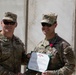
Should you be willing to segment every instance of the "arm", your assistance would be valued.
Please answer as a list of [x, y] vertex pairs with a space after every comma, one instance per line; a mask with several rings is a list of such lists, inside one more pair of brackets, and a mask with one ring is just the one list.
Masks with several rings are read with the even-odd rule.
[[0, 46], [0, 75], [23, 75], [21, 73], [17, 73], [17, 74], [12, 71], [11, 68], [4, 64], [2, 63], [9, 59], [8, 55], [4, 56], [2, 54], [2, 50]]
[[30, 57], [30, 53], [26, 54], [26, 51], [23, 45], [22, 50], [22, 56], [21, 60], [23, 65], [26, 65], [28, 62]]

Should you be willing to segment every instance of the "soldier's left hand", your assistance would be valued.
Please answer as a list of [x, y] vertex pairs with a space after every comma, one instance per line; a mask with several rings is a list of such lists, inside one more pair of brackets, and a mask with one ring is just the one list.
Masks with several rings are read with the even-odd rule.
[[44, 71], [46, 72], [42, 72], [42, 75], [52, 75], [50, 71]]

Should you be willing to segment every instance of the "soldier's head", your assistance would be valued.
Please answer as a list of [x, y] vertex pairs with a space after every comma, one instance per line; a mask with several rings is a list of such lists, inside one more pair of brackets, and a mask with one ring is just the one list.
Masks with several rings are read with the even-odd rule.
[[43, 24], [48, 24], [48, 26], [50, 26], [56, 23], [57, 23], [57, 15], [54, 14], [56, 13], [52, 13], [52, 12], [48, 14], [43, 14], [43, 17], [41, 23], [43, 27], [45, 25]]
[[4, 17], [1, 19], [5, 20], [9, 20], [15, 22], [17, 22], [17, 15], [11, 12], [5, 12]]
[[42, 27], [42, 31], [46, 33], [44, 34], [48, 34], [49, 33], [50, 34], [55, 31], [55, 29], [57, 25], [57, 15], [56, 14], [51, 12], [52, 13], [47, 14], [43, 14], [43, 17], [41, 23]]
[[17, 15], [11, 12], [5, 12], [1, 22], [1, 25], [4, 31], [6, 31], [13, 32], [15, 28], [17, 25]]

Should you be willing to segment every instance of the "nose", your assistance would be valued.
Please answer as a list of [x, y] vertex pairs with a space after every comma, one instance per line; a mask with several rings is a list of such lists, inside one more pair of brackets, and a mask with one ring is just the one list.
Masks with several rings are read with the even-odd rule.
[[43, 30], [48, 30], [48, 27], [47, 26], [43, 26], [42, 29]]

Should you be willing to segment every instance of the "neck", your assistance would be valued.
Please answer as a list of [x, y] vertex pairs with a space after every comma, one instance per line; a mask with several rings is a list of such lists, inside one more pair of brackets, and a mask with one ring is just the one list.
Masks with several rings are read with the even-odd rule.
[[9, 39], [11, 39], [13, 35], [13, 33], [10, 33], [1, 31], [1, 34], [8, 38]]
[[46, 38], [48, 40], [53, 38], [54, 36], [55, 38], [55, 33], [54, 33], [50, 35], [47, 35]]

